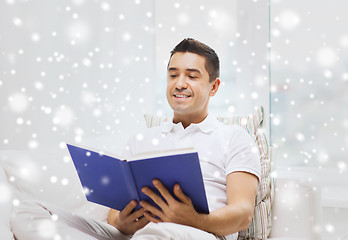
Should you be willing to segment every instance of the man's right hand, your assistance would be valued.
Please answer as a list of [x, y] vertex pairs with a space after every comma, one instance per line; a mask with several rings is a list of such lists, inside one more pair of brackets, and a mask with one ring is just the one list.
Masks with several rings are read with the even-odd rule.
[[144, 216], [143, 218], [144, 213], [144, 209], [142, 208], [132, 213], [132, 210], [137, 206], [137, 202], [133, 199], [121, 212], [113, 209], [110, 210], [108, 217], [108, 223], [113, 226], [115, 227], [121, 232], [126, 235], [130, 235], [135, 233], [138, 230], [142, 228], [148, 224], [150, 222]]

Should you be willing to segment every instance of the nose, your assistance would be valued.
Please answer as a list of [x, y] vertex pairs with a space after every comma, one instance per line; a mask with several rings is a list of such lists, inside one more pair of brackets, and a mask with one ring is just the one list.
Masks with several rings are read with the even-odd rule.
[[182, 76], [182, 75], [178, 77], [176, 82], [175, 84], [175, 88], [179, 90], [185, 89], [188, 88], [188, 85], [184, 76]]

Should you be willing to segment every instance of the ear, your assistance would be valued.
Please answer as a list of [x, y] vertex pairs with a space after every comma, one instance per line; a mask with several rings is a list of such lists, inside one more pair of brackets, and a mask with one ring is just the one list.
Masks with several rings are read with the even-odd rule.
[[210, 96], [214, 96], [218, 90], [220, 84], [220, 80], [221, 79], [217, 78], [212, 82], [211, 89], [209, 95]]

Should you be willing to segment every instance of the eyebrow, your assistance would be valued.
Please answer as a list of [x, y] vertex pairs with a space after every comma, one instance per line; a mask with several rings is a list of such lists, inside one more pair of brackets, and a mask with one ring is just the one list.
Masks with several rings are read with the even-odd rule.
[[[195, 68], [187, 68], [189, 69], [185, 69], [185, 71], [192, 72], [196, 72], [200, 74], [202, 73], [197, 69]], [[174, 71], [178, 70], [178, 68], [172, 67], [171, 67], [167, 69], [169, 70], [167, 71]]]

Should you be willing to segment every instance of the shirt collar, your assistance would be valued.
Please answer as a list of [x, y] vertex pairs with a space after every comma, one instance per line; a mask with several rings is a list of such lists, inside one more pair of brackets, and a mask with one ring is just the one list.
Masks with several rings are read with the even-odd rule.
[[[201, 122], [196, 124], [193, 123], [185, 129], [196, 128], [200, 129], [202, 132], [207, 133], [208, 133], [214, 130], [217, 126], [218, 121], [215, 117], [210, 114], [208, 114], [206, 118]], [[161, 126], [162, 132], [167, 133], [171, 131], [175, 128], [183, 128], [182, 123], [180, 122], [176, 124], [171, 121], [170, 121], [163, 123]]]
[[176, 124], [175, 124], [171, 121], [167, 121], [169, 122], [164, 122], [161, 124], [161, 128], [162, 132], [167, 133], [171, 131], [173, 129]]

